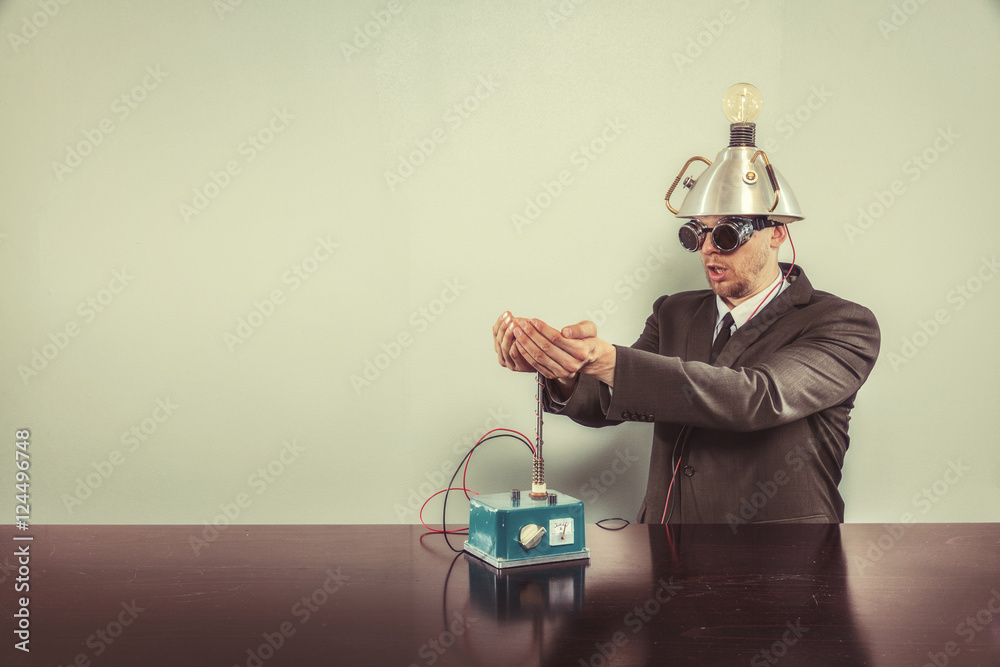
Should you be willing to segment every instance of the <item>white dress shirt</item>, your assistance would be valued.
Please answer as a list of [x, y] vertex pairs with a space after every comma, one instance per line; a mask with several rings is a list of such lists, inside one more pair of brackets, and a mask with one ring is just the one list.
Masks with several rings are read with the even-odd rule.
[[[784, 276], [779, 267], [779, 276], [762, 291], [731, 309], [725, 303], [722, 298], [716, 295], [718, 316], [713, 334], [713, 342], [721, 330], [722, 321], [726, 313], [731, 313], [734, 321], [731, 331], [733, 333], [746, 323], [753, 314], [775, 298], [789, 286], [788, 281], [783, 281]], [[780, 281], [782, 286], [775, 289]]]

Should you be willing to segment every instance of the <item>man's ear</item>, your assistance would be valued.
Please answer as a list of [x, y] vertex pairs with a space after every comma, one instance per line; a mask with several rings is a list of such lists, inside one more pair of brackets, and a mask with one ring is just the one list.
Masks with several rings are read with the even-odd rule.
[[772, 228], [772, 235], [770, 239], [770, 248], [777, 249], [782, 245], [788, 237], [787, 227], [782, 223]]

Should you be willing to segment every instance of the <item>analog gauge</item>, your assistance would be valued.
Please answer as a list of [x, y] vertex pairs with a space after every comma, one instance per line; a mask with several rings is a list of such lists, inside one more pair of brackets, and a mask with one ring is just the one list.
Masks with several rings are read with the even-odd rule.
[[574, 518], [550, 519], [548, 532], [549, 538], [549, 546], [554, 546], [571, 545], [575, 543], [574, 532]]

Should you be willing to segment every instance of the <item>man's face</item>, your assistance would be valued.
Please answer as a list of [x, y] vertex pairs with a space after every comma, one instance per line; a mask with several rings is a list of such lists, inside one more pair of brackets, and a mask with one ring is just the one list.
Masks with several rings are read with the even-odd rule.
[[[777, 258], [771, 247], [772, 227], [757, 232], [743, 245], [733, 252], [723, 253], [714, 245], [710, 234], [705, 235], [699, 251], [709, 284], [713, 292], [725, 300], [731, 307], [759, 292], [776, 277]], [[722, 216], [706, 216], [698, 219], [709, 228], [713, 228]]]

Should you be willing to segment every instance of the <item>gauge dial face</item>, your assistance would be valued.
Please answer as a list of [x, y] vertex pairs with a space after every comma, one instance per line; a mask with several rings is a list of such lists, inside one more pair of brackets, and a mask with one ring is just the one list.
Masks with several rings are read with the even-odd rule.
[[549, 539], [549, 546], [554, 546], [571, 545], [575, 542], [574, 533], [574, 518], [559, 518], [550, 520], [548, 533]]

